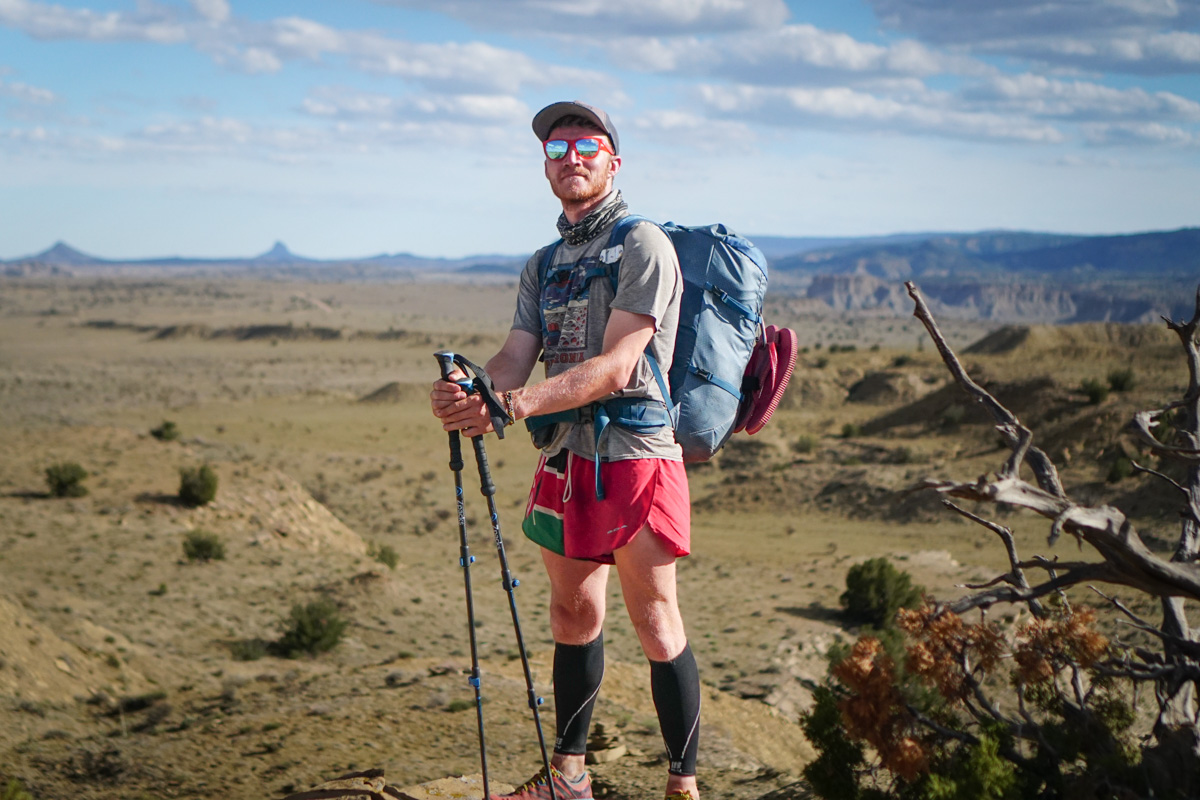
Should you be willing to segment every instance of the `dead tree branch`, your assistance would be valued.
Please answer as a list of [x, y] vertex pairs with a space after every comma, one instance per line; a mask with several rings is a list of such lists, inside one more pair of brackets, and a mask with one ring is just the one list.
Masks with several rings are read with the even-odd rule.
[[[1052, 521], [1048, 543], [1052, 546], [1063, 531], [1094, 548], [1103, 561], [1062, 563], [1039, 557], [1029, 562], [1019, 561], [1009, 529], [982, 519], [943, 499], [952, 509], [995, 532], [1005, 544], [1011, 571], [975, 589], [982, 589], [943, 606], [956, 613], [987, 608], [999, 602], [1032, 604], [1037, 598], [1087, 581], [1127, 586], [1159, 598], [1163, 613], [1163, 623], [1154, 627], [1113, 598], [1105, 597], [1144, 631], [1160, 639], [1161, 654], [1141, 647], [1125, 648], [1126, 659], [1097, 665], [1104, 674], [1153, 683], [1159, 711], [1154, 727], [1157, 744], [1143, 752], [1160, 762], [1177, 786], [1200, 789], [1195, 763], [1200, 759], [1200, 716], [1196, 690], [1200, 689], [1200, 631], [1190, 629], [1184, 609], [1185, 599], [1200, 600], [1200, 341], [1200, 287], [1196, 294], [1195, 312], [1188, 322], [1165, 321], [1183, 344], [1190, 378], [1182, 401], [1135, 415], [1127, 427], [1154, 455], [1186, 466], [1187, 479], [1181, 482], [1139, 464], [1137, 470], [1161, 478], [1185, 495], [1180, 543], [1169, 561], [1153, 556], [1123, 512], [1110, 506], [1091, 507], [1076, 503], [1066, 495], [1057, 472], [1045, 453], [1032, 445], [1032, 432], [980, 385], [971, 379], [946, 341], [914, 282], [905, 285], [915, 304], [914, 314], [926, 327], [953, 378], [970, 397], [987, 409], [1012, 452], [998, 472], [973, 481], [927, 480], [923, 486], [947, 497], [1026, 508]], [[1087, 715], [1090, 696], [1079, 677], [1077, 664], [1071, 664], [1077, 711]], [[1047, 570], [1048, 579], [1031, 586], [1023, 571], [1026, 567]], [[1039, 737], [1041, 729], [1027, 713], [1023, 691], [1018, 687], [1019, 711]], [[1174, 426], [1170, 442], [1156, 434], [1154, 429], [1162, 421]], [[1020, 467], [1027, 461], [1036, 479], [1036, 486], [1021, 479]], [[1143, 663], [1134, 663], [1127, 656], [1132, 650]], [[1072, 704], [1062, 695], [1064, 708]]]
[[1038, 448], [1031, 447], [1032, 432], [1023, 426], [1018, 419], [989, 393], [971, 379], [948, 344], [914, 283], [906, 282], [909, 295], [916, 303], [914, 314], [925, 326], [954, 378], [971, 397], [987, 409], [996, 423], [996, 427], [1014, 452], [1000, 472], [1001, 478], [1018, 478], [1020, 464], [1028, 458], [1039, 485], [1045, 492], [1062, 499], [1064, 494], [1057, 471], [1047, 455]]

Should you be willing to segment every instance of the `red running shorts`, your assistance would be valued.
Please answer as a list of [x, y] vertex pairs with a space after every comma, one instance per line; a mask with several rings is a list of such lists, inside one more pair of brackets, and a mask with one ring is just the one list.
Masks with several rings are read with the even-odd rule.
[[596, 499], [595, 463], [564, 449], [549, 459], [543, 455], [539, 460], [522, 525], [524, 535], [541, 546], [566, 557], [614, 564], [613, 552], [630, 542], [644, 526], [670, 544], [677, 558], [690, 554], [690, 499], [685, 469], [682, 462], [655, 458], [612, 461], [600, 464], [606, 499]]

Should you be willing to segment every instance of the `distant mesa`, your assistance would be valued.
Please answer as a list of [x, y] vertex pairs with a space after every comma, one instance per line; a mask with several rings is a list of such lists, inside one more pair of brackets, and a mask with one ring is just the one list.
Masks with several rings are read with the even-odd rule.
[[280, 241], [276, 241], [271, 249], [251, 260], [261, 262], [265, 261], [287, 263], [311, 261], [312, 259], [306, 258], [293, 254], [284, 243]]
[[24, 260], [35, 261], [47, 264], [68, 265], [97, 264], [105, 263], [105, 259], [100, 259], [82, 252], [59, 240], [50, 248], [38, 254], [29, 257]]

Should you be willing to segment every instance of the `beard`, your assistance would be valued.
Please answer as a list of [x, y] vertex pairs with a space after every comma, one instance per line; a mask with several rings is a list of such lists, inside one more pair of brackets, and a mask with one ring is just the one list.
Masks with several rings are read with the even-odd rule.
[[583, 177], [583, 181], [572, 180], [568, 183], [566, 178], [559, 176], [550, 179], [553, 194], [561, 201], [576, 203], [584, 203], [607, 195], [609, 189], [608, 172], [602, 172], [598, 174], [586, 172], [582, 174], [574, 172], [575, 176]]

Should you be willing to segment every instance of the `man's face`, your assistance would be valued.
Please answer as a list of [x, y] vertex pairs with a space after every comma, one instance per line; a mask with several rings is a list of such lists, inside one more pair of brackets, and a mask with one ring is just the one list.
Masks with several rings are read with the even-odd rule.
[[[545, 159], [545, 174], [556, 197], [565, 202], [583, 203], [606, 196], [611, 190], [612, 180], [620, 168], [620, 158], [602, 149], [594, 158], [582, 159], [572, 146], [565, 157], [557, 160]], [[607, 136], [592, 129], [572, 126], [554, 128], [548, 138], [570, 140], [593, 136], [601, 139], [611, 147]]]

